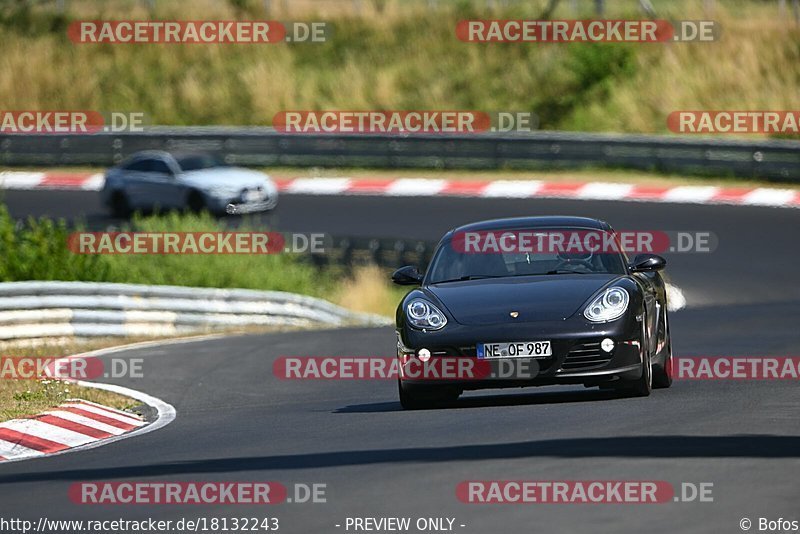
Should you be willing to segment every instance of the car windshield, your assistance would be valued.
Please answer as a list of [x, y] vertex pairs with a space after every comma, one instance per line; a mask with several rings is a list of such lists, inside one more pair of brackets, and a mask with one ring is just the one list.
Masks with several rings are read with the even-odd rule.
[[222, 159], [217, 156], [209, 154], [194, 154], [192, 155], [178, 157], [177, 162], [183, 171], [191, 171], [221, 167], [226, 167], [227, 165]]
[[518, 276], [572, 274], [626, 274], [625, 259], [613, 234], [604, 230], [567, 228], [533, 228], [468, 232], [458, 232], [440, 244], [430, 265], [427, 283], [432, 284], [486, 278], [500, 278]]

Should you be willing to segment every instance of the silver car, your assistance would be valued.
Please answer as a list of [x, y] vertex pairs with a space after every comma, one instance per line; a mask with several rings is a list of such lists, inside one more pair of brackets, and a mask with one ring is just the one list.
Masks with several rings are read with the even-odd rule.
[[143, 151], [135, 154], [119, 165], [108, 170], [105, 175], [105, 183], [101, 193], [102, 200], [115, 216], [124, 217], [135, 211], [169, 210], [173, 209], [235, 214], [271, 210], [277, 205], [278, 197], [277, 187], [268, 175], [252, 170], [229, 166], [216, 156], [200, 153], [176, 155], [161, 151]]

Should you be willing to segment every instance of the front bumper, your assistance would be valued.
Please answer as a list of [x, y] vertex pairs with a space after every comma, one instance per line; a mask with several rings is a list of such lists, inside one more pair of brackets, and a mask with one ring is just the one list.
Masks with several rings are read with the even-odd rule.
[[206, 200], [210, 209], [217, 213], [238, 214], [242, 214], [266, 211], [273, 209], [277, 205], [279, 196], [277, 190], [259, 190], [256, 198], [248, 199], [248, 190], [243, 190], [235, 194], [207, 193]]
[[236, 214], [243, 214], [266, 211], [273, 209], [277, 204], [277, 197], [273, 197], [265, 201], [259, 202], [240, 203], [232, 202], [226, 203], [224, 209], [225, 212], [231, 215]]
[[[620, 380], [632, 380], [640, 377], [642, 370], [642, 324], [632, 313], [610, 323], [590, 324], [578, 318], [565, 321], [478, 326], [449, 323], [441, 332], [427, 332], [406, 328], [398, 330], [397, 354], [403, 369], [417, 371], [405, 373], [401, 378], [405, 385], [449, 385], [464, 390], [475, 389], [567, 384], [601, 385]], [[476, 343], [511, 342], [518, 341], [551, 341], [552, 356], [544, 358], [508, 358], [487, 361], [477, 358]], [[430, 352], [429, 366], [452, 360], [470, 359], [478, 373], [450, 375], [438, 380], [436, 374], [421, 376], [418, 357], [421, 348]], [[601, 341], [607, 338], [614, 341], [614, 348], [608, 352], [601, 349]]]

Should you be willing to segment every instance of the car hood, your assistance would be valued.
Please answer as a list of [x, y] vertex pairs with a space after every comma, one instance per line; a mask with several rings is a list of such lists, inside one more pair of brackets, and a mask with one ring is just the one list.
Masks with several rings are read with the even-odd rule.
[[[578, 275], [560, 274], [477, 280], [428, 285], [427, 289], [443, 304], [457, 322], [466, 325], [531, 322], [561, 320], [568, 318], [577, 312], [593, 294], [622, 276], [614, 274], [582, 274]], [[512, 310], [520, 313], [516, 319], [510, 316]]]
[[182, 180], [197, 188], [212, 189], [227, 189], [235, 191], [239, 191], [243, 189], [254, 189], [260, 187], [264, 187], [270, 190], [274, 187], [268, 176], [260, 172], [236, 167], [219, 167], [186, 172], [182, 176]]

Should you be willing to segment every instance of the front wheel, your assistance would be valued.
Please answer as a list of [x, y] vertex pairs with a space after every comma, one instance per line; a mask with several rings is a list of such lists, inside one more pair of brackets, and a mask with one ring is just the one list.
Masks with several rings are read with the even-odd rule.
[[642, 372], [640, 378], [625, 382], [619, 386], [631, 395], [638, 397], [645, 397], [651, 394], [653, 387], [653, 374], [651, 357], [646, 334], [646, 318], [644, 318], [643, 323], [641, 340], [642, 362]]
[[672, 371], [672, 358], [671, 335], [670, 335], [668, 319], [665, 310], [664, 332], [665, 340], [663, 349], [665, 353], [663, 366], [659, 365], [654, 366], [653, 373], [653, 388], [669, 388], [672, 384], [673, 380]]
[[398, 389], [401, 406], [406, 410], [415, 410], [438, 407], [445, 404], [453, 402], [459, 397], [460, 391], [447, 387], [426, 386], [408, 387], [404, 386], [402, 382], [398, 379]]

